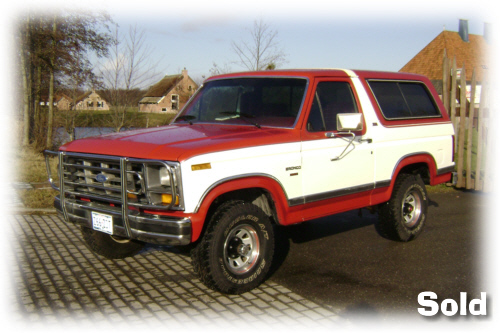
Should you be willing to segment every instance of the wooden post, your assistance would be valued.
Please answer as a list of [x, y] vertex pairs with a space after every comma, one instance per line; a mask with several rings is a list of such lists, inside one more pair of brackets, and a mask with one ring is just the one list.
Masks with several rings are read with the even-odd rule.
[[484, 162], [483, 181], [482, 192], [491, 192], [493, 189], [493, 177], [491, 177], [491, 163], [490, 158], [493, 157], [493, 144], [491, 143], [492, 135], [493, 130], [491, 126], [487, 125], [485, 128], [485, 145]]
[[458, 137], [458, 147], [457, 154], [458, 152], [457, 167], [457, 177], [458, 175], [457, 187], [461, 188], [465, 187], [465, 180], [463, 175], [464, 161], [465, 130], [466, 126], [466, 107], [467, 103], [466, 94], [466, 78], [465, 63], [461, 69], [460, 88], [460, 112]]
[[483, 138], [484, 134], [483, 127], [485, 126], [484, 117], [484, 113], [486, 97], [486, 89], [487, 91], [486, 83], [484, 75], [481, 86], [480, 104], [478, 112], [478, 120], [477, 124], [478, 132], [477, 139], [478, 137], [477, 146], [477, 153], [475, 175], [475, 190], [483, 190], [483, 182], [484, 178], [481, 172], [483, 156], [483, 148], [484, 140]]
[[449, 95], [450, 87], [450, 72], [449, 59], [447, 58], [446, 49], [444, 50], [443, 65], [443, 80], [442, 93], [443, 103], [448, 113], [449, 116], [450, 114], [450, 93]]
[[472, 149], [473, 143], [472, 145], [473, 135], [473, 127], [475, 108], [475, 101], [474, 103], [476, 88], [476, 84], [475, 71], [474, 69], [472, 73], [471, 84], [471, 91], [470, 96], [468, 124], [467, 135], [467, 145], [466, 168], [466, 189], [470, 189], [474, 188], [474, 185], [472, 177]]
[[[455, 138], [457, 138], [458, 132], [455, 119], [456, 117], [456, 99], [457, 81], [457, 77], [456, 58], [453, 59], [452, 67], [451, 80], [450, 101], [450, 119], [453, 125], [455, 132]], [[457, 151], [457, 140], [455, 140], [455, 151]]]

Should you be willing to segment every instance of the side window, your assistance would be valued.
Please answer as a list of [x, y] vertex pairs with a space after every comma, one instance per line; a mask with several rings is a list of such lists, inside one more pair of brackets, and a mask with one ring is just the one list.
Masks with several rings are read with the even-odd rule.
[[348, 82], [320, 82], [317, 86], [313, 103], [310, 112], [307, 124], [307, 129], [309, 132], [328, 131], [335, 131], [337, 128], [336, 118], [338, 113], [354, 113], [358, 112], [353, 94], [350, 86]]
[[387, 119], [423, 118], [432, 117], [437, 117], [441, 116], [439, 111], [432, 98], [428, 92], [424, 84], [417, 82], [378, 81], [369, 81], [370, 86], [382, 112], [383, 116]]

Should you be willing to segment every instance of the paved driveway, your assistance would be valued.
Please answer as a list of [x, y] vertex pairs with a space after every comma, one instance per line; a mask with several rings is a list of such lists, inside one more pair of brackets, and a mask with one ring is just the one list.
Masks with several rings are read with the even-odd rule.
[[452, 191], [448, 193], [429, 193], [430, 204], [425, 229], [416, 240], [406, 243], [390, 241], [380, 237], [375, 230], [374, 223], [378, 217], [364, 210], [362, 216], [355, 211], [324, 218], [283, 229], [281, 258], [282, 263], [271, 279], [318, 303], [332, 305], [341, 310], [340, 315], [348, 318], [369, 317], [384, 320], [394, 320], [396, 314], [403, 314], [415, 319], [422, 319], [418, 312], [418, 294], [423, 291], [431, 291], [437, 294], [440, 301], [450, 298], [460, 302], [460, 292], [467, 292], [469, 298], [480, 298], [480, 292], [493, 292], [485, 289], [483, 271], [486, 267], [484, 247], [480, 234], [492, 229], [486, 226], [480, 214], [487, 210], [488, 195], [464, 191]]
[[377, 216], [366, 213], [350, 212], [282, 229], [273, 273], [269, 280], [256, 290], [237, 296], [227, 296], [207, 289], [192, 273], [189, 255], [168, 247], [149, 246], [138, 255], [122, 260], [106, 260], [92, 253], [84, 245], [77, 227], [63, 223], [57, 215], [11, 215], [9, 233], [11, 252], [9, 267], [11, 274], [10, 307], [13, 311], [9, 319], [21, 325], [62, 324], [66, 327], [86, 325], [105, 327], [138, 325], [142, 326], [195, 327], [226, 326], [230, 328], [277, 327], [333, 329], [360, 325], [360, 319], [367, 318], [407, 325], [407, 320], [397, 315], [402, 314], [419, 322], [426, 321], [417, 312], [417, 295], [422, 291], [434, 291], [441, 299], [452, 298], [459, 301], [459, 292], [467, 292], [470, 297], [478, 297], [483, 288], [479, 263], [481, 256], [479, 239], [481, 220], [479, 213], [486, 208], [486, 196], [477, 193], [454, 191], [447, 194], [430, 194], [429, 219], [424, 233], [415, 241], [408, 243], [391, 242], [380, 237], [372, 226]]
[[169, 327], [228, 326], [236, 329], [266, 326], [285, 326], [317, 328], [336, 328], [349, 324], [330, 309], [319, 305], [270, 280], [256, 290], [237, 296], [228, 296], [209, 290], [193, 275], [189, 256], [167, 247], [150, 246], [136, 256], [122, 260], [109, 260], [93, 254], [84, 245], [77, 227], [63, 223], [57, 215], [15, 215], [10, 218], [11, 229], [10, 233], [12, 252], [10, 261], [12, 291], [9, 303], [12, 310], [9, 320], [19, 325], [61, 325], [77, 328], [86, 325], [101, 327], [111, 327], [137, 325], [152, 327], [165, 325]]

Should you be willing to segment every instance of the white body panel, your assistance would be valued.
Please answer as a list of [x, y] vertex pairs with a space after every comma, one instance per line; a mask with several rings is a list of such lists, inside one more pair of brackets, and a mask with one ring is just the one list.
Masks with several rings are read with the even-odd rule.
[[436, 124], [432, 125], [398, 127], [394, 128], [386, 128], [377, 135], [373, 142], [376, 156], [376, 162], [375, 181], [391, 180], [394, 168], [403, 157], [420, 153], [429, 153], [433, 158], [436, 164], [436, 168], [440, 169], [453, 166], [452, 159], [452, 152], [450, 148], [452, 145], [452, 137], [453, 129], [451, 124]]
[[353, 142], [355, 148], [351, 145], [340, 159], [334, 159], [341, 155], [349, 143], [345, 141], [350, 139], [350, 137], [341, 138], [337, 137], [333, 138], [325, 138], [317, 140], [305, 141], [302, 146], [303, 196], [307, 198], [313, 195], [341, 190], [371, 184], [373, 184], [374, 178], [374, 157], [372, 147], [367, 143], [363, 143]]
[[[301, 164], [300, 149], [300, 142], [294, 143], [279, 144], [231, 150], [201, 155], [192, 158], [182, 163], [182, 171], [185, 205], [185, 212], [194, 212], [200, 202], [206, 191], [221, 181], [245, 175], [265, 175], [270, 176], [278, 181], [282, 186], [288, 198], [297, 197], [301, 195], [301, 174], [300, 170], [291, 170], [287, 171], [286, 168], [300, 166]], [[211, 163], [211, 169], [194, 171], [191, 170], [191, 166], [203, 163]], [[297, 176], [290, 175], [298, 172]]]

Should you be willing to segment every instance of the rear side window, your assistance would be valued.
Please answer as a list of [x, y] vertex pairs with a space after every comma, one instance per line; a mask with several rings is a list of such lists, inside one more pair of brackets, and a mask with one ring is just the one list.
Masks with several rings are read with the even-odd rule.
[[372, 80], [368, 81], [385, 119], [391, 119], [423, 118], [434, 117], [440, 117], [441, 115], [432, 97], [423, 83], [417, 82], [393, 81], [377, 81]]

